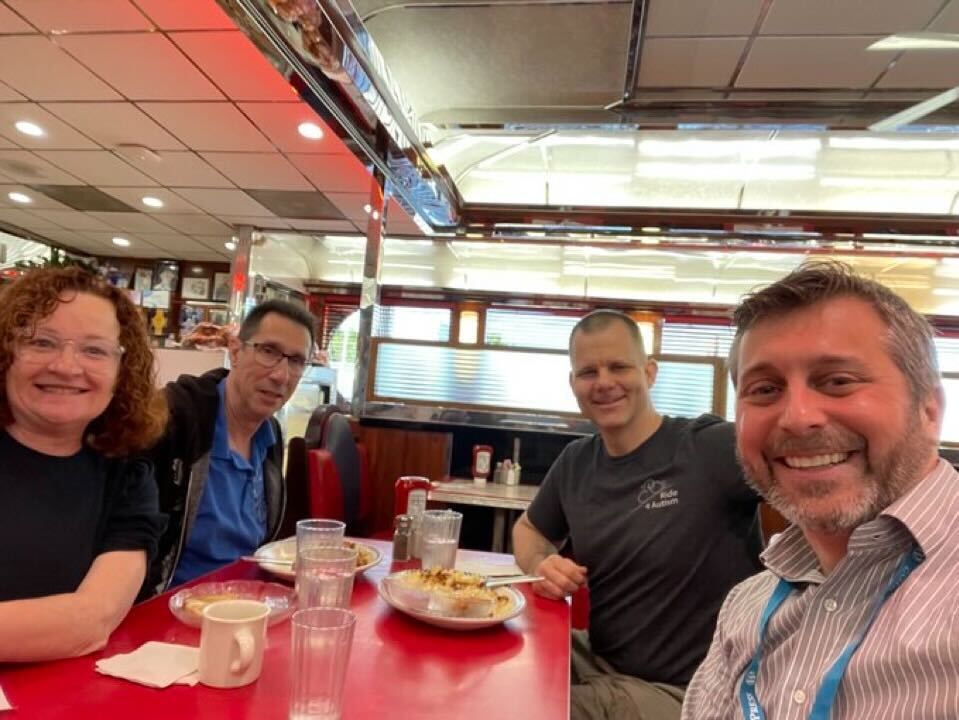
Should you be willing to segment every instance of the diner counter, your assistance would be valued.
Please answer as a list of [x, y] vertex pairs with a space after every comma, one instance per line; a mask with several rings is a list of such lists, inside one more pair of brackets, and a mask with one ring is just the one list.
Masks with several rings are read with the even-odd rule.
[[[514, 718], [525, 720], [566, 720], [569, 716], [569, 604], [540, 598], [526, 585], [515, 586], [525, 594], [528, 606], [520, 616], [492, 628], [469, 632], [447, 630], [423, 624], [389, 607], [377, 594], [376, 583], [391, 571], [390, 544], [382, 541], [362, 540], [383, 552], [383, 561], [355, 580], [351, 608], [358, 616], [346, 683], [343, 720], [362, 720], [387, 717], [414, 720]], [[290, 623], [285, 621], [269, 629], [262, 674], [254, 684], [232, 690], [177, 685], [161, 690], [98, 674], [93, 666], [97, 659], [131, 651], [151, 640], [198, 646], [200, 631], [180, 624], [167, 609], [170, 592], [134, 607], [103, 651], [80, 658], [20, 666], [0, 665], [0, 686], [15, 709], [9, 716], [78, 719], [112, 717], [142, 720], [181, 718], [288, 718]], [[253, 563], [235, 563], [198, 580], [273, 579]], [[508, 556], [462, 550], [458, 557], [485, 562], [508, 562]]]

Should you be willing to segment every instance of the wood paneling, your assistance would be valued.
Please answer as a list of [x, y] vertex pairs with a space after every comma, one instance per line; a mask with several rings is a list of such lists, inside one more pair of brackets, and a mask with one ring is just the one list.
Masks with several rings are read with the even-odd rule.
[[374, 493], [371, 516], [371, 534], [390, 531], [393, 525], [394, 511], [394, 485], [397, 478], [404, 475], [421, 475], [435, 481], [448, 475], [452, 442], [452, 433], [368, 426], [358, 424], [354, 420], [353, 425], [354, 436], [368, 448], [369, 468]]

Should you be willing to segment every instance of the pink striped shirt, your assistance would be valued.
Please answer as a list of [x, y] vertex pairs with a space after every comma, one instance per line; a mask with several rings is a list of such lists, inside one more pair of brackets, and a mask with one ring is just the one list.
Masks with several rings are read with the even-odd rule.
[[866, 620], [872, 604], [913, 542], [917, 542], [927, 557], [883, 607], [844, 674], [830, 720], [959, 720], [959, 474], [942, 458], [934, 470], [915, 487], [873, 520], [858, 527], [850, 538], [848, 553], [827, 577], [820, 573], [818, 559], [796, 526], [788, 529], [761, 556], [768, 570], [741, 583], [729, 593], [720, 612], [711, 648], [689, 685], [682, 713], [683, 720], [735, 720], [743, 717], [738, 693], [742, 676], [757, 647], [760, 616], [780, 577], [799, 586], [771, 618], [763, 643], [763, 654], [755, 689], [768, 720], [806, 720], [823, 676]]

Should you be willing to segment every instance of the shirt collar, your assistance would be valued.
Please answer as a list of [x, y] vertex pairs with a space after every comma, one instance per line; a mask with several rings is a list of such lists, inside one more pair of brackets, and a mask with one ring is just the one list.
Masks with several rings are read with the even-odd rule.
[[[935, 468], [910, 490], [887, 508], [875, 519], [857, 527], [850, 538], [849, 552], [901, 553], [912, 541], [918, 544], [927, 557], [937, 549], [950, 542], [950, 536], [955, 535], [959, 516], [959, 473], [946, 461], [940, 458]], [[820, 583], [824, 580], [818, 558], [798, 526], [791, 526], [773, 540], [760, 557], [766, 567], [777, 575], [791, 582]]]
[[[211, 456], [222, 459], [232, 459], [233, 455], [229, 443], [226, 417], [225, 398], [226, 376], [217, 384], [217, 390], [219, 397], [219, 405], [214, 433], [214, 439], [211, 451]], [[257, 463], [252, 461], [262, 461], [267, 449], [276, 443], [276, 436], [269, 418], [261, 423], [251, 440], [251, 463], [255, 467]]]

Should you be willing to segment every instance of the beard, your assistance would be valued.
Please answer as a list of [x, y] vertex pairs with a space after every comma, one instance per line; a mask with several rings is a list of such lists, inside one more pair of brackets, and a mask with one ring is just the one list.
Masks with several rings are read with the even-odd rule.
[[834, 534], [850, 530], [875, 518], [921, 479], [931, 454], [936, 454], [937, 442], [923, 432], [920, 424], [918, 403], [908, 411], [907, 426], [901, 438], [882, 456], [869, 461], [865, 439], [843, 428], [828, 428], [815, 431], [801, 437], [792, 437], [779, 440], [768, 455], [777, 457], [792, 453], [813, 452], [822, 453], [846, 451], [853, 447], [863, 454], [865, 468], [862, 477], [857, 480], [856, 494], [853, 500], [823, 510], [815, 507], [821, 503], [810, 502], [826, 498], [844, 486], [842, 482], [831, 480], [806, 481], [800, 488], [787, 489], [777, 481], [772, 463], [762, 459], [756, 464], [747, 463], [737, 449], [737, 454], [748, 484], [788, 521], [802, 528], [825, 534]]

